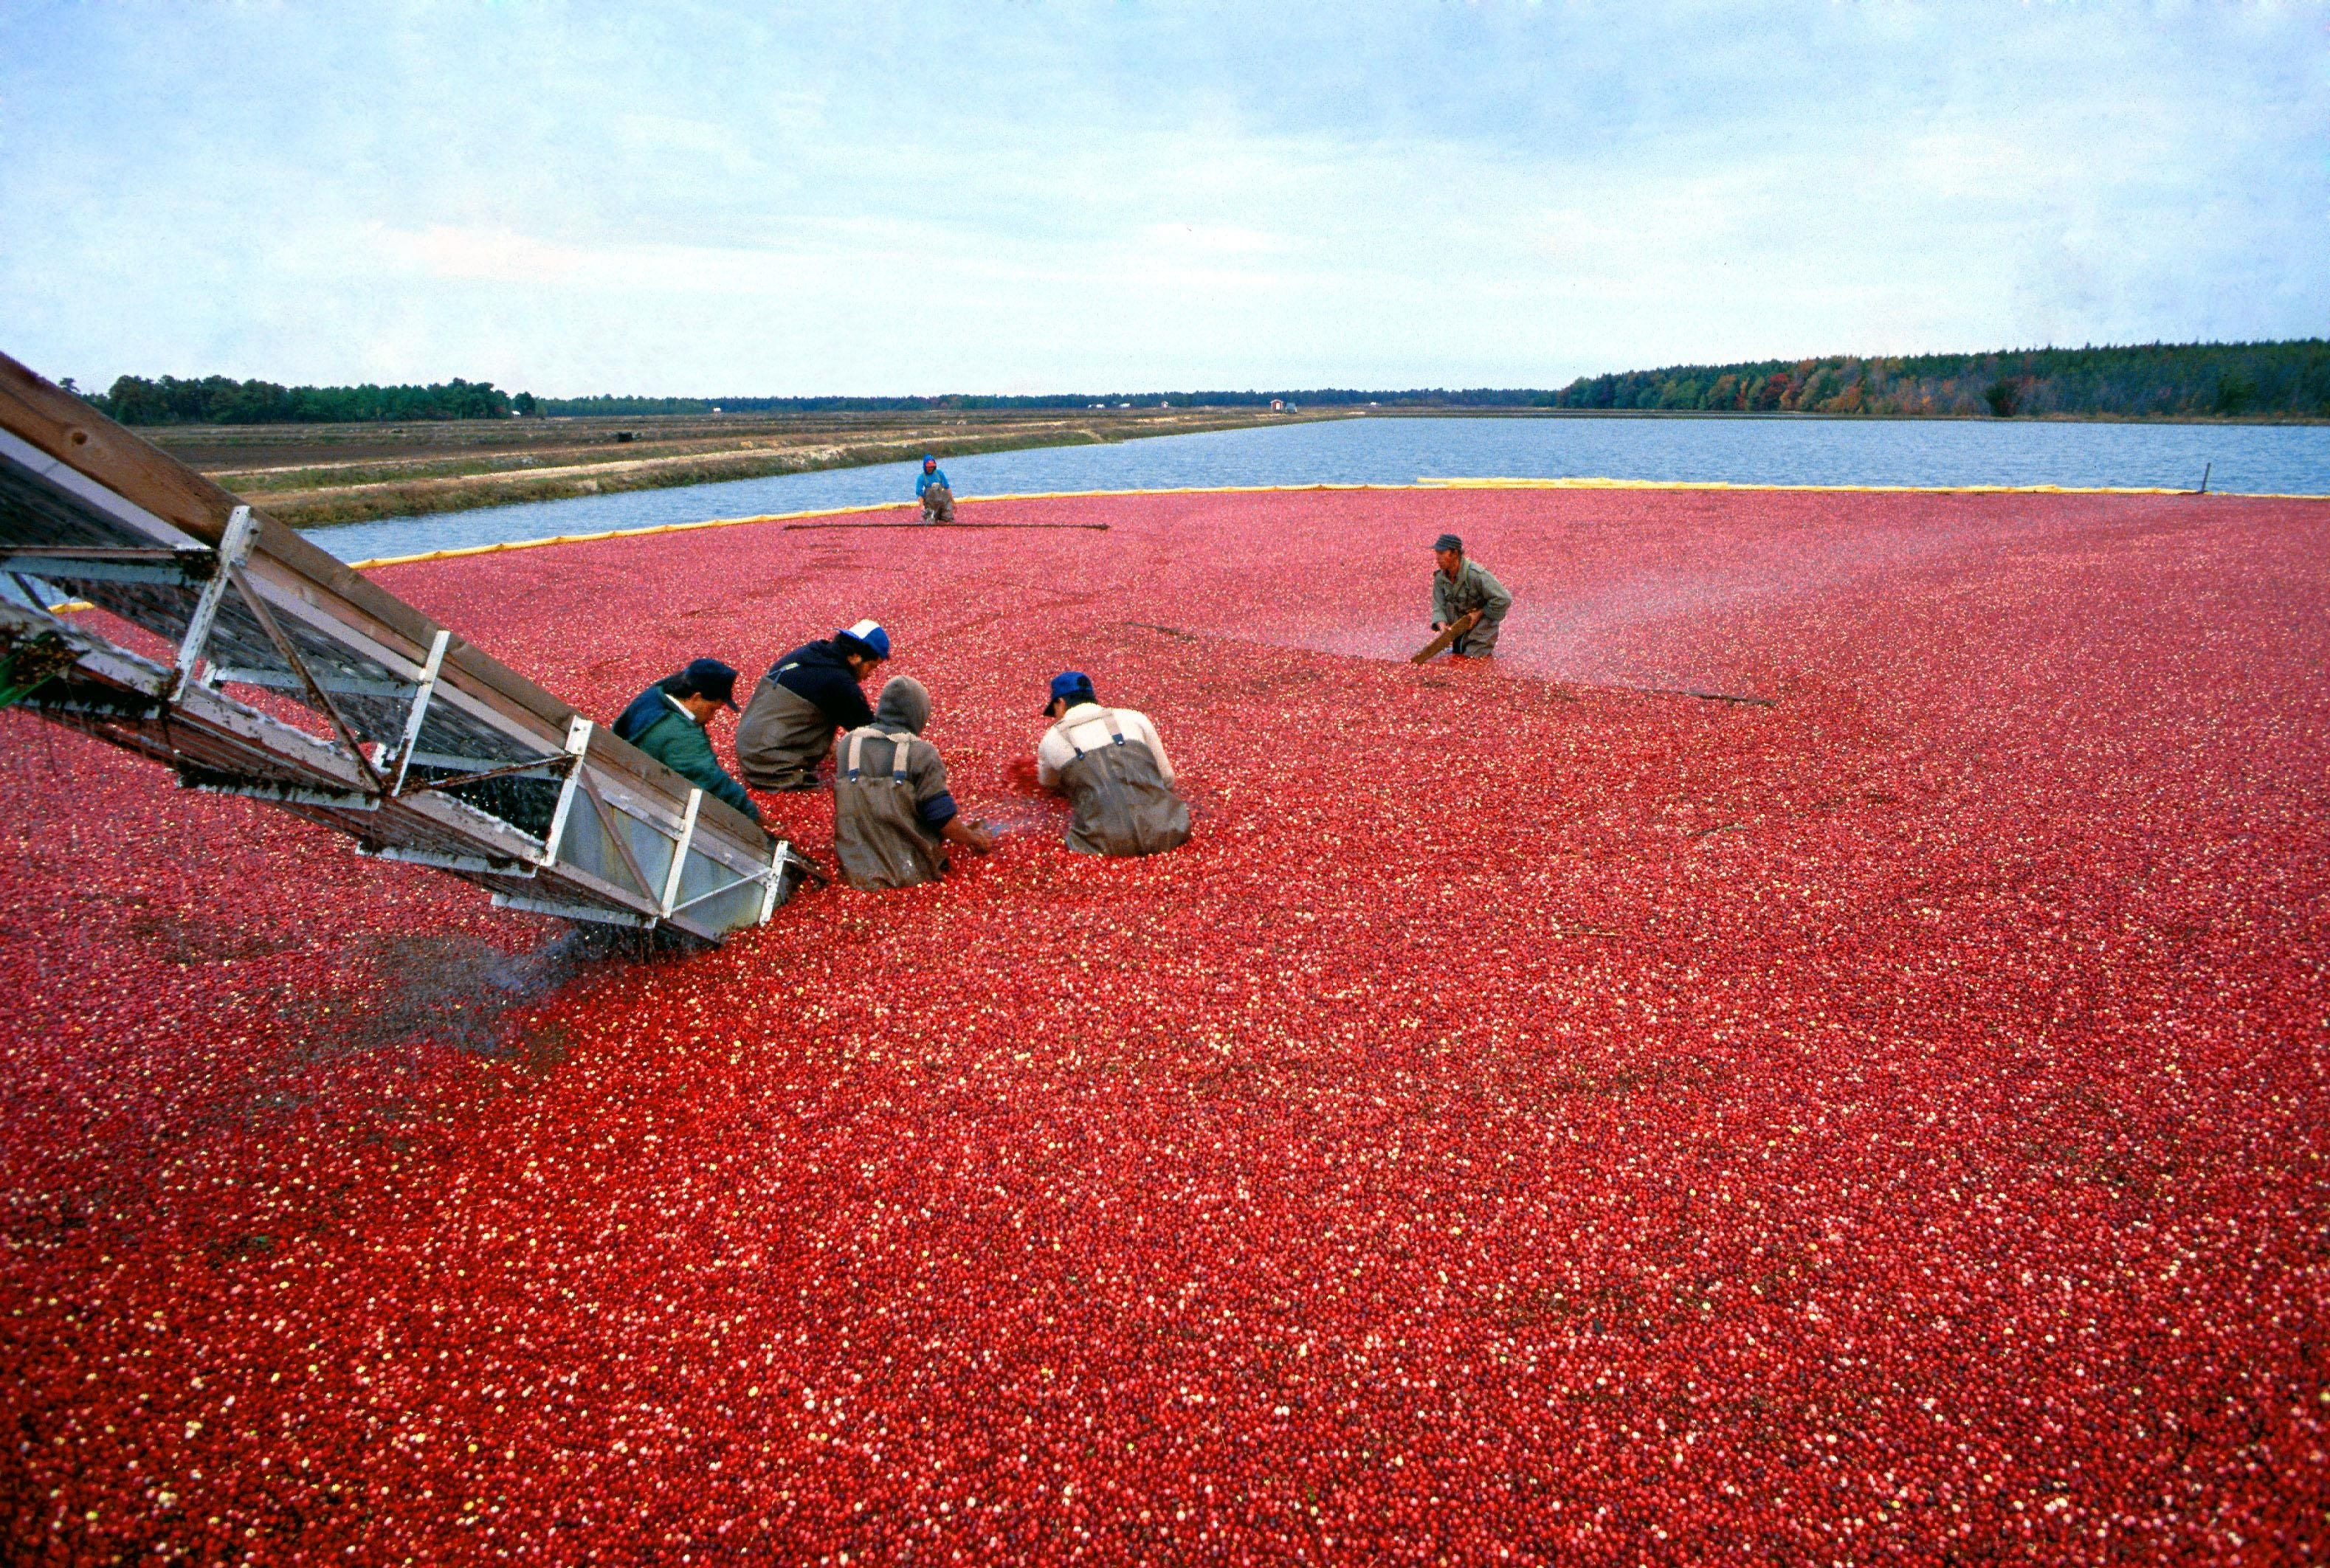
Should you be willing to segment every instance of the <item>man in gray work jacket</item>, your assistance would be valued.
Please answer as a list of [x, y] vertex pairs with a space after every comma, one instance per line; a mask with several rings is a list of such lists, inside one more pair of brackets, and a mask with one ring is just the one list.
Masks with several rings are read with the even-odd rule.
[[946, 869], [945, 844], [952, 843], [983, 856], [992, 847], [993, 836], [981, 824], [964, 822], [948, 789], [945, 767], [935, 749], [922, 734], [930, 714], [927, 689], [911, 677], [897, 676], [884, 685], [872, 722], [840, 737], [835, 744], [835, 851], [845, 878], [858, 888], [900, 888], [936, 880]]
[[1480, 619], [1451, 645], [1452, 656], [1462, 658], [1492, 658], [1502, 621], [1512, 602], [1511, 596], [1483, 566], [1466, 558], [1460, 536], [1444, 533], [1434, 544], [1438, 568], [1433, 579], [1433, 630], [1437, 632], [1478, 610]]

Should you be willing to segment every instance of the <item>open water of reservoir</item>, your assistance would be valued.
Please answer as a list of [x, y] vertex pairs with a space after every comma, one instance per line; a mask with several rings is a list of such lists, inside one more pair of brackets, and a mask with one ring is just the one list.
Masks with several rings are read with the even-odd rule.
[[[1377, 415], [1281, 426], [943, 458], [959, 499], [1009, 493], [1349, 483], [1411, 484], [1420, 477], [1596, 477], [1796, 485], [2027, 485], [2197, 488], [2206, 465], [2212, 492], [2330, 494], [2330, 427], [1754, 419], [1403, 418]], [[315, 542], [350, 561], [573, 534], [912, 499], [916, 464], [908, 462], [420, 516], [311, 530]]]

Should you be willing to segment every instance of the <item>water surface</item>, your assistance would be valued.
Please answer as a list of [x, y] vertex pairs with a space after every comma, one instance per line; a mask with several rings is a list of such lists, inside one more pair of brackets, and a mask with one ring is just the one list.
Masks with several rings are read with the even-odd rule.
[[[1797, 419], [1405, 418], [1375, 415], [1327, 421], [944, 458], [959, 496], [1046, 491], [1354, 483], [1411, 484], [1420, 477], [1597, 477], [1799, 485], [2042, 485], [2193, 488], [2207, 470], [2212, 491], [2330, 493], [2330, 427]], [[316, 529], [308, 536], [346, 561], [615, 529], [912, 499], [915, 463], [909, 462], [497, 507]]]

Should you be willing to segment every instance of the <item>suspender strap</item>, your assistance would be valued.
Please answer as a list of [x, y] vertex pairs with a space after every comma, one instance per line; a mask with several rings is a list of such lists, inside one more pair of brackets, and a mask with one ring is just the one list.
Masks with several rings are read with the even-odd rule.
[[[1103, 722], [1107, 724], [1113, 743], [1120, 748], [1127, 743], [1114, 710], [1103, 710]], [[1074, 730], [1064, 729], [1062, 732], [1071, 747], [1075, 759], [1079, 760], [1089, 752], [1075, 741]]]
[[848, 781], [856, 782], [860, 779], [863, 745], [868, 735], [887, 740], [894, 745], [890, 782], [903, 785], [905, 781], [911, 734], [895, 734], [871, 726], [849, 732], [845, 772]]

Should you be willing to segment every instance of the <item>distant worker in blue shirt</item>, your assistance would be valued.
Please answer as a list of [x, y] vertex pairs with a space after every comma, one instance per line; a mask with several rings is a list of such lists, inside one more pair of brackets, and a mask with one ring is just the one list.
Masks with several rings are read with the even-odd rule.
[[719, 766], [707, 732], [711, 721], [722, 708], [734, 710], [734, 685], [738, 672], [720, 660], [702, 656], [649, 687], [628, 706], [613, 725], [616, 735], [755, 821], [761, 818], [760, 809], [739, 783]]
[[953, 497], [948, 477], [939, 468], [934, 456], [926, 454], [923, 460], [922, 470], [917, 478], [915, 490], [923, 504], [924, 521], [930, 523], [952, 523], [953, 519]]

